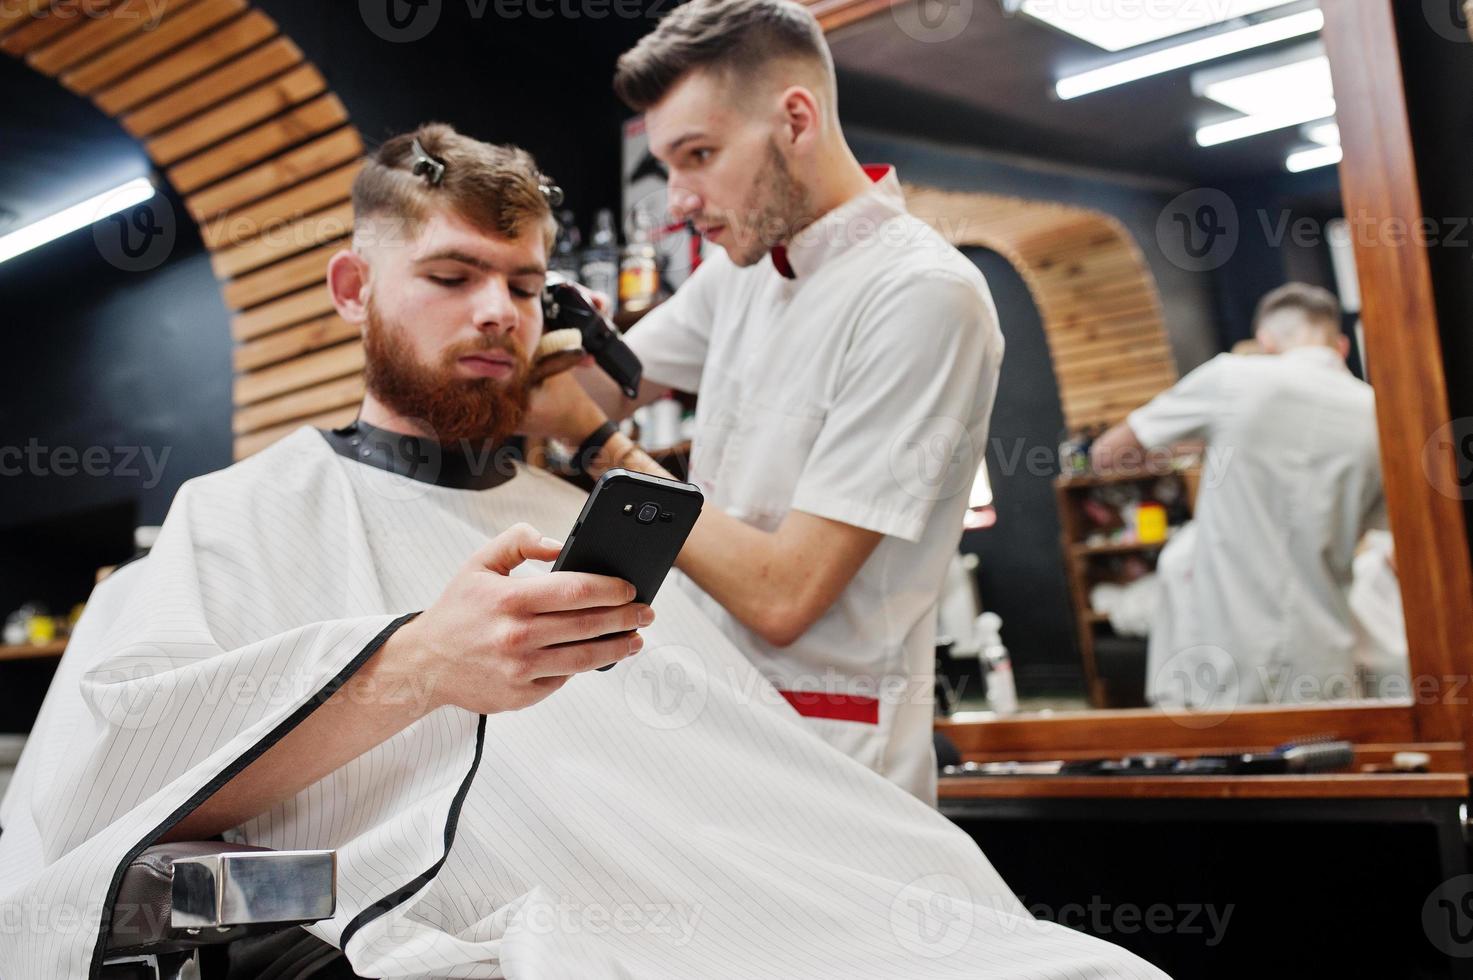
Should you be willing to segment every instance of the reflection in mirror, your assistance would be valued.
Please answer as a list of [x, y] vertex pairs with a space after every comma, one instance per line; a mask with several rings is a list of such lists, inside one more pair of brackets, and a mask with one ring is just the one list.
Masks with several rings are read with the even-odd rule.
[[[989, 278], [1008, 347], [983, 471], [973, 489], [973, 507], [939, 612], [942, 703], [959, 713], [1157, 707], [1175, 711], [1409, 698], [1407, 652], [1394, 548], [1386, 522], [1372, 378], [1361, 341], [1353, 242], [1377, 231], [1346, 221], [1340, 201], [1334, 91], [1316, 4], [1301, 1], [1221, 6], [1221, 18], [1176, 22], [1157, 4], [1158, 22], [1096, 22], [1101, 4], [982, 4], [956, 36], [929, 39], [921, 59], [904, 21], [879, 19], [830, 37], [839, 69], [873, 116], [845, 121], [888, 131], [855, 140], [862, 156], [895, 160], [912, 189], [910, 206], [964, 246]], [[919, 136], [929, 118], [948, 120], [948, 149], [893, 136], [903, 114]]]

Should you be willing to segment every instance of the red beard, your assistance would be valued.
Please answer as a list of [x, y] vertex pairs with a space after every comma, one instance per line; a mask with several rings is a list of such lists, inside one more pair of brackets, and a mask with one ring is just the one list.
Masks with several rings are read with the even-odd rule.
[[[478, 444], [488, 441], [500, 443], [515, 432], [527, 410], [530, 396], [529, 367], [524, 353], [512, 338], [483, 337], [480, 342], [463, 344], [445, 352], [440, 367], [420, 363], [404, 338], [404, 325], [385, 323], [374, 306], [370, 303], [365, 338], [365, 384], [369, 392], [398, 415], [427, 424], [434, 440], [442, 445], [459, 443]], [[457, 375], [456, 366], [461, 357], [493, 350], [507, 351], [515, 358], [516, 374], [507, 380]]]

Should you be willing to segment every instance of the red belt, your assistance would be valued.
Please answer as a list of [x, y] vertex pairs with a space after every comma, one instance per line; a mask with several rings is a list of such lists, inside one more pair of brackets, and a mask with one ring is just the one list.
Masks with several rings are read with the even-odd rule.
[[877, 725], [879, 718], [879, 702], [877, 698], [855, 695], [807, 691], [780, 690], [779, 693], [804, 717], [829, 719]]

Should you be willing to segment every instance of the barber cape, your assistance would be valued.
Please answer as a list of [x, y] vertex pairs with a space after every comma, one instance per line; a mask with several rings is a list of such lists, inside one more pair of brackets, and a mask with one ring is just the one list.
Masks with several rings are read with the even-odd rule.
[[[345, 951], [356, 973], [371, 977], [1160, 978], [1162, 973], [1112, 945], [1030, 917], [967, 835], [931, 809], [805, 730], [793, 709], [676, 589], [663, 591], [644, 651], [610, 671], [581, 674], [536, 707], [487, 717], [444, 707], [226, 836], [235, 841], [281, 849], [334, 848], [339, 858], [337, 914], [308, 930]], [[10, 980], [96, 976], [110, 907], [125, 863], [292, 728], [365, 662], [406, 615], [429, 606], [462, 563], [491, 536], [520, 520], [554, 536], [569, 531], [584, 495], [548, 475], [523, 468], [501, 486], [479, 491], [446, 488], [337, 456], [319, 432], [305, 427], [258, 455], [182, 486], [153, 551], [100, 585], [74, 635], [0, 812], [0, 976]], [[546, 574], [546, 564], [526, 564], [516, 574]]]

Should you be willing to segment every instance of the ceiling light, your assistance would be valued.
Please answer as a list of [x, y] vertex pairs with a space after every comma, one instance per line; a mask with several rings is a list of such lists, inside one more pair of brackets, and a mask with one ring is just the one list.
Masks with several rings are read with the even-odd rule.
[[138, 178], [36, 221], [0, 237], [0, 263], [110, 216], [149, 200], [155, 195], [155, 189], [149, 178]]
[[1334, 93], [1328, 57], [1320, 55], [1300, 58], [1262, 68], [1245, 69], [1226, 76], [1221, 71], [1200, 73], [1193, 80], [1193, 88], [1198, 94], [1246, 115], [1269, 114], [1282, 109], [1289, 103], [1299, 105], [1324, 102], [1333, 98]]
[[1241, 117], [1201, 127], [1196, 131], [1196, 142], [1203, 147], [1208, 147], [1331, 117], [1336, 111], [1335, 102], [1333, 98], [1320, 102], [1293, 103], [1275, 112]]
[[1285, 165], [1289, 172], [1298, 173], [1317, 168], [1339, 164], [1343, 157], [1343, 149], [1337, 145], [1332, 145], [1300, 150], [1288, 155]]
[[1067, 100], [1120, 85], [1214, 60], [1266, 45], [1317, 33], [1324, 25], [1323, 12], [1313, 9], [1162, 49], [1062, 78], [1056, 82], [1056, 93], [1060, 99]]
[[1192, 2], [1169, 4], [1132, 4], [1129, 9], [1112, 9], [1096, 0], [1024, 0], [1020, 8], [1026, 15], [1106, 50], [1113, 52], [1174, 36], [1287, 4], [1296, 0], [1216, 0], [1210, 3]]
[[1306, 138], [1312, 142], [1327, 146], [1338, 146], [1342, 143], [1338, 124], [1334, 122], [1328, 122], [1307, 126], [1302, 130]]

